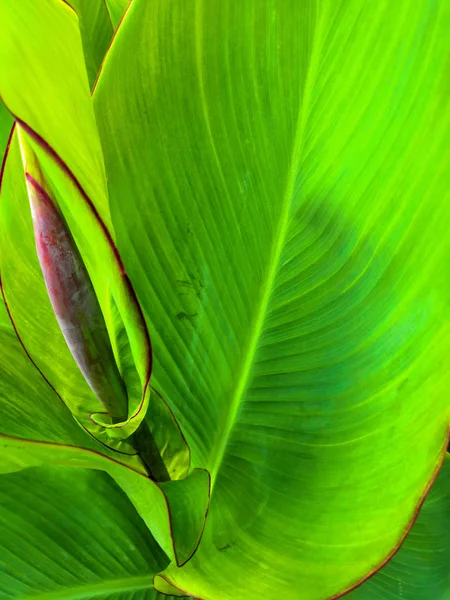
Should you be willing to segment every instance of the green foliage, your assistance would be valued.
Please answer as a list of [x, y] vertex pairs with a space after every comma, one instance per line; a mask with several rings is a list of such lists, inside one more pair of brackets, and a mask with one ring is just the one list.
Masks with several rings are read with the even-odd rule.
[[[450, 6], [447, 2], [400, 0], [395, 4], [354, 0], [248, 0], [241, 2], [166, 0], [1, 0], [0, 143], [4, 157], [0, 201], [0, 269], [3, 300], [0, 325], [0, 598], [146, 600], [187, 595], [205, 600], [327, 600], [347, 593], [351, 600], [450, 600], [450, 462], [445, 456], [450, 419], [448, 354], [450, 350], [449, 176], [448, 37]], [[34, 214], [43, 197], [49, 199], [66, 252], [56, 265], [35, 251], [43, 232]], [[69, 276], [59, 288], [51, 277], [71, 264]]]

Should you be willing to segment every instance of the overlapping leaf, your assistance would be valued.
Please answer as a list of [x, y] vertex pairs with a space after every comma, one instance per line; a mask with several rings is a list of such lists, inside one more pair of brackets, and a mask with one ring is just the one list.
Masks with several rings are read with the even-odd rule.
[[93, 88], [95, 82], [104, 56], [111, 40], [114, 29], [110, 14], [105, 0], [64, 0], [74, 9], [77, 14], [79, 22], [79, 26], [83, 47], [83, 51], [90, 87]]
[[444, 464], [420, 512], [416, 522], [400, 550], [382, 570], [356, 590], [344, 597], [350, 600], [429, 600], [447, 600], [450, 596], [450, 545], [448, 533], [450, 526], [450, 455], [447, 454]]
[[95, 202], [96, 207], [107, 226], [111, 229], [103, 161], [91, 101], [78, 19], [73, 9], [61, 0], [43, 0], [37, 3], [32, 0], [25, 0], [19, 3], [4, 1], [0, 3], [0, 19], [3, 26], [0, 50], [0, 96], [9, 110], [22, 120], [34, 131], [42, 137], [72, 171], [82, 187]]
[[5, 600], [13, 599], [56, 600], [63, 598], [83, 600], [114, 598], [118, 600], [160, 600], [160, 596], [152, 590], [152, 576], [169, 561], [147, 530], [144, 523], [120, 488], [106, 474], [80, 469], [65, 469], [54, 467], [28, 470], [0, 477], [0, 595]]
[[115, 29], [117, 27], [129, 4], [130, 4], [130, 0], [105, 0], [105, 3], [108, 9], [110, 16], [112, 22]]
[[[307, 600], [340, 594], [380, 565], [401, 540], [442, 457], [450, 414], [446, 394], [450, 382], [444, 359], [449, 349], [448, 235], [448, 118], [445, 70], [446, 42], [450, 9], [421, 0], [413, 12], [408, 0], [397, 5], [295, 1], [230, 3], [132, 0], [103, 67], [94, 100], [106, 162], [110, 198], [119, 245], [154, 332], [156, 383], [185, 432], [193, 450], [193, 465], [212, 469], [214, 489], [209, 520], [199, 551], [183, 569], [170, 568], [165, 576], [182, 590], [206, 599], [276, 599], [298, 595]], [[71, 184], [94, 200], [105, 223], [109, 223], [102, 159], [84, 84], [80, 105], [85, 112], [79, 131], [74, 126], [80, 114], [67, 94], [79, 99], [61, 66], [72, 63], [56, 29], [73, 38], [76, 24], [57, 1], [46, 0], [39, 16], [29, 0], [29, 15], [10, 7], [5, 54], [24, 71], [28, 93], [16, 78], [4, 100], [38, 144], [33, 147], [62, 202], [72, 197]], [[57, 38], [62, 58], [43, 55], [36, 68], [30, 58], [48, 33]], [[34, 35], [24, 52], [14, 54], [21, 24]], [[65, 182], [42, 138], [54, 148], [72, 177]], [[45, 103], [63, 82], [53, 121]], [[20, 466], [37, 454], [35, 450], [16, 455]], [[38, 101], [31, 101], [39, 79], [43, 82]], [[154, 533], [168, 552], [167, 537]], [[74, 64], [81, 62], [78, 37]], [[80, 68], [64, 66], [71, 77]], [[65, 144], [61, 125], [68, 122]]]
[[89, 439], [73, 418], [70, 412], [44, 380], [26, 356], [11, 325], [4, 303], [0, 300], [0, 432], [29, 439], [53, 442], [79, 444], [94, 448]]
[[[53, 60], [24, 64], [25, 73], [33, 82], [39, 75], [47, 85], [39, 99], [44, 113], [37, 113], [27, 97], [22, 96], [23, 88], [19, 81], [10, 86], [8, 66], [2, 74], [1, 84], [9, 108], [16, 116], [21, 148], [19, 152], [18, 135], [13, 136], [2, 179], [1, 218], [1, 268], [3, 276], [3, 291], [14, 326], [28, 356], [29, 366], [35, 364], [37, 376], [47, 383], [54, 401], [66, 403], [84, 427], [101, 436], [101, 430], [118, 431], [119, 439], [132, 433], [143, 418], [150, 394], [149, 380], [151, 363], [150, 347], [145, 324], [114, 245], [105, 198], [101, 155], [98, 165], [92, 164], [90, 187], [94, 200], [89, 197], [84, 185], [89, 174], [83, 170], [82, 159], [73, 153], [73, 140], [63, 137], [57, 124], [63, 124], [69, 91], [78, 100], [88, 116], [92, 111], [82, 76], [73, 78], [72, 86], [62, 87], [61, 102], [56, 108], [51, 127], [45, 121], [45, 97], [51, 97], [55, 81], [64, 82], [62, 56], [55, 55]], [[24, 441], [3, 436], [1, 440], [2, 471], [6, 472], [36, 465], [73, 463], [91, 468], [103, 468], [112, 464], [119, 483], [124, 486], [146, 522], [174, 562], [180, 565], [187, 561], [195, 550], [203, 531], [209, 500], [209, 474], [197, 469], [188, 476], [190, 460], [189, 448], [170, 409], [155, 391], [150, 402], [154, 416], [149, 424], [173, 481], [160, 486], [143, 475], [143, 467], [138, 458], [128, 458], [121, 454], [114, 460], [103, 458], [115, 454], [98, 445], [87, 435], [64, 452], [64, 446], [30, 446]], [[25, 181], [26, 177], [46, 192], [64, 216], [90, 274], [110, 332], [115, 357], [130, 393], [130, 417], [119, 432], [115, 423], [102, 422], [98, 404], [70, 355], [51, 309], [42, 274], [38, 264]], [[10, 29], [2, 51], [19, 62], [32, 52], [38, 40], [49, 36], [62, 46], [69, 40], [76, 40], [75, 48], [79, 47], [79, 31], [74, 28], [75, 14], [58, 0], [45, 0], [37, 17], [31, 4], [29, 14], [2, 5]], [[89, 128], [93, 121], [80, 121], [88, 129], [77, 132], [82, 151], [94, 158], [96, 131]], [[14, 43], [20, 25], [34, 32], [23, 53]], [[80, 69], [78, 54], [70, 55], [61, 51], [68, 64], [68, 71], [77, 74]], [[137, 470], [121, 467], [122, 461]], [[20, 429], [4, 433], [24, 434]], [[96, 449], [94, 453], [86, 452], [85, 447]], [[131, 392], [137, 390], [139, 395], [133, 399]]]
[[444, 357], [449, 353], [448, 306], [448, 115], [445, 55], [450, 13], [448, 5], [403, 1], [394, 6], [359, 2], [296, 2], [194, 3], [133, 0], [105, 61], [93, 98], [105, 157], [112, 214], [120, 250], [152, 326], [156, 381], [186, 433], [193, 452], [193, 463], [212, 470], [214, 489], [206, 532], [196, 556], [183, 569], [171, 571], [171, 580], [184, 590], [209, 600], [297, 597], [318, 600], [342, 593], [380, 565], [401, 541], [443, 454], [450, 415], [446, 394], [450, 380]]
[[189, 560], [196, 550], [203, 533], [209, 504], [210, 492], [210, 477], [206, 470], [194, 469], [187, 478], [177, 481], [170, 481], [158, 484], [150, 479], [144, 473], [121, 463], [117, 458], [109, 458], [96, 451], [63, 444], [27, 440], [0, 434], [0, 474], [12, 473], [32, 467], [56, 466], [85, 468], [107, 472], [125, 492], [155, 538], [174, 564], [181, 566]]
[[[24, 7], [19, 12], [13, 7], [1, 7], [10, 29], [2, 48], [8, 62], [2, 74], [2, 92], [11, 111], [19, 117], [19, 128], [28, 135], [22, 135], [22, 152], [24, 165], [20, 168], [14, 157], [7, 161], [3, 189], [3, 210], [7, 224], [3, 225], [4, 284], [14, 318], [29, 351], [54, 386], [86, 427], [107, 443], [113, 438], [118, 440], [117, 447], [137, 429], [144, 416], [149, 400], [149, 381], [151, 366], [151, 350], [147, 330], [138, 304], [116, 251], [109, 223], [109, 214], [106, 202], [103, 167], [88, 89], [79, 63], [81, 50], [76, 14], [58, 0], [46, 0], [40, 7], [37, 17], [34, 4], [27, 13]], [[43, 173], [69, 225], [90, 275], [107, 324], [116, 358], [126, 383], [129, 401], [127, 421], [111, 424], [101, 413], [101, 406], [78, 376], [66, 373], [77, 370], [68, 353], [49, 305], [31, 241], [32, 229], [25, 212], [27, 200], [19, 171], [27, 170]], [[41, 89], [39, 102], [29, 106], [23, 96], [23, 84], [17, 81], [11, 82], [10, 64], [22, 62], [25, 74], [32, 82], [39, 78]], [[78, 101], [83, 133], [78, 127], [75, 138], [61, 136], [61, 129], [74, 98]], [[61, 55], [41, 56], [43, 60], [26, 62], [26, 58], [45, 37], [57, 40], [61, 47]], [[51, 125], [45, 121], [46, 101], [54, 92], [55, 81], [61, 86]], [[23, 53], [16, 42], [19, 26], [32, 32]], [[35, 279], [40, 295], [39, 303], [28, 294], [30, 278]], [[53, 352], [43, 352], [42, 339], [55, 345]], [[90, 172], [86, 172], [83, 160], [79, 155], [90, 158]], [[26, 155], [38, 153], [38, 162], [31, 160], [27, 166]], [[53, 359], [61, 351], [65, 369]], [[68, 42], [80, 51], [71, 54], [64, 45]], [[82, 185], [88, 183], [94, 202]], [[76, 140], [80, 143], [79, 153], [74, 155]], [[74, 78], [67, 82], [67, 72], [72, 73]], [[70, 114], [73, 124], [76, 115]]]

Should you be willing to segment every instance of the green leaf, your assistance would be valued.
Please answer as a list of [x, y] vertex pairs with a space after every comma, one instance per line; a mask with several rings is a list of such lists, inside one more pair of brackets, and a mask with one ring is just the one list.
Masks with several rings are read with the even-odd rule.
[[110, 49], [93, 97], [104, 152], [112, 214], [119, 248], [150, 323], [154, 353], [154, 382], [175, 413], [191, 448], [193, 465], [210, 469], [213, 477], [211, 508], [203, 541], [193, 559], [171, 579], [179, 588], [208, 600], [276, 600], [302, 593], [303, 600], [320, 600], [344, 592], [381, 564], [402, 539], [443, 454], [450, 414], [446, 391], [450, 382], [445, 358], [450, 352], [448, 230], [448, 82], [446, 60], [450, 5], [420, 0], [412, 12], [410, 2], [380, 3], [317, 1], [175, 2], [133, 0]]
[[154, 579], [154, 588], [159, 591], [165, 595], [171, 595], [175, 597], [186, 597], [186, 594], [181, 590], [177, 588], [172, 585], [161, 575], [156, 575]]
[[167, 564], [168, 560], [123, 492], [106, 474], [82, 469], [43, 468], [39, 467], [0, 477], [0, 592], [2, 599], [39, 600], [90, 600], [94, 598], [115, 598], [122, 600], [155, 600], [160, 597], [152, 588], [152, 576]]
[[112, 23], [113, 23], [114, 28], [118, 28], [117, 27], [128, 6], [132, 2], [129, 0], [105, 0], [106, 5], [108, 9]]
[[178, 424], [172, 412], [167, 404], [157, 391], [153, 388], [150, 394], [149, 404], [146, 416], [146, 422], [149, 428], [172, 480], [182, 479], [189, 474], [191, 460], [190, 449]]
[[[113, 424], [100, 413], [90, 415], [90, 420], [95, 424], [108, 430], [109, 436], [124, 439], [135, 431], [145, 415], [149, 399], [149, 391], [148, 387], [151, 371], [152, 357], [150, 339], [140, 306], [126, 273], [110, 232], [97, 213], [90, 198], [83, 193], [56, 160], [39, 143], [28, 137], [59, 207], [67, 222], [81, 256], [92, 281], [109, 333], [118, 364], [124, 369], [126, 364], [128, 377], [124, 377], [128, 393], [128, 417], [126, 421]], [[115, 339], [125, 335], [128, 339], [128, 345], [119, 347], [119, 341]]]
[[10, 135], [13, 124], [13, 120], [10, 114], [2, 102], [0, 100], [0, 164], [2, 164], [4, 155]]
[[70, 412], [60, 399], [48, 385], [30, 361], [24, 352], [9, 321], [8, 315], [2, 300], [0, 298], [0, 432], [36, 440], [71, 443], [77, 445], [89, 445], [89, 439], [73, 418]]
[[346, 596], [350, 600], [426, 600], [447, 600], [450, 596], [450, 577], [449, 573], [450, 557], [450, 540], [448, 534], [450, 527], [450, 456], [448, 453], [441, 470], [425, 502], [411, 531], [399, 551], [386, 566], [360, 587]]
[[114, 30], [108, 9], [104, 0], [65, 0], [74, 9], [77, 14], [87, 72], [91, 89], [93, 88], [95, 82], [104, 56], [111, 40]]
[[111, 225], [110, 221], [103, 160], [92, 107], [77, 16], [69, 6], [60, 0], [24, 0], [19, 3], [13, 2], [2, 2], [0, 6], [0, 20], [3, 25], [0, 47], [0, 96], [7, 107], [16, 117], [22, 120], [47, 143], [73, 172], [79, 184], [91, 198], [95, 198], [95, 205], [107, 227]]
[[158, 543], [176, 565], [181, 566], [191, 558], [198, 546], [204, 530], [209, 505], [210, 491], [210, 476], [205, 470], [195, 469], [185, 479], [157, 484], [143, 473], [121, 463], [115, 458], [108, 458], [97, 451], [60, 444], [31, 441], [0, 434], [0, 474], [16, 472], [30, 467], [51, 466], [87, 468], [107, 472], [125, 492], [131, 501]]

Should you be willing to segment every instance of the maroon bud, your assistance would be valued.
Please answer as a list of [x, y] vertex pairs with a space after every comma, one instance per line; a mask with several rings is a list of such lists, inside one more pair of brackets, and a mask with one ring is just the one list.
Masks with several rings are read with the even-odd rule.
[[46, 191], [28, 172], [26, 176], [28, 186], [37, 252], [49, 297], [57, 320], [66, 342], [78, 366], [92, 390], [111, 417], [114, 424], [126, 420], [128, 409], [126, 388], [117, 367], [103, 315], [89, 275], [62, 213]]

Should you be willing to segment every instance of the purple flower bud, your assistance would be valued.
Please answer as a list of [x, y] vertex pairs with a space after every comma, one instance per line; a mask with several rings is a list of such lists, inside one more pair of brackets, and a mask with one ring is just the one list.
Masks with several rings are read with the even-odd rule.
[[111, 417], [114, 424], [126, 420], [128, 409], [127, 393], [115, 360], [105, 322], [100, 306], [87, 270], [62, 213], [46, 191], [28, 172], [26, 176], [28, 186], [37, 253], [51, 303], [56, 317], [67, 344], [74, 358], [90, 387]]

